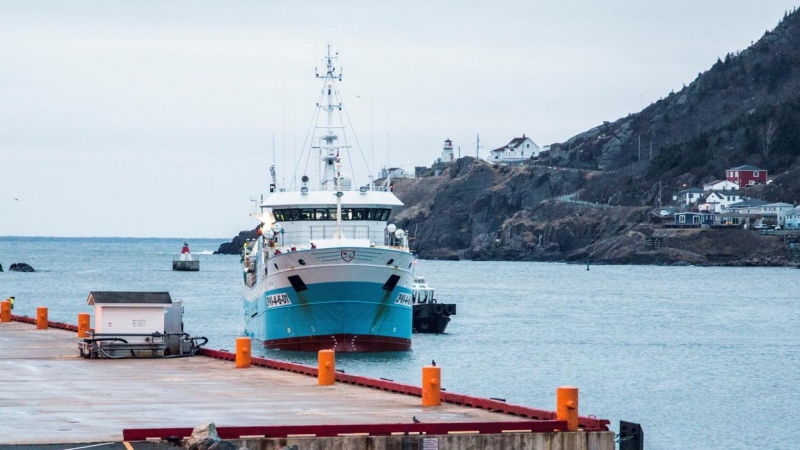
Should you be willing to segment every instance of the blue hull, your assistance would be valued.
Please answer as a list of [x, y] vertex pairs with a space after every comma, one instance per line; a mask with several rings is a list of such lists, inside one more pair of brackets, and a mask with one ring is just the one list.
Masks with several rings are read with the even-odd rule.
[[410, 303], [411, 289], [397, 285], [390, 292], [382, 283], [356, 282], [329, 282], [310, 284], [299, 290], [291, 287], [266, 291], [254, 301], [245, 301], [244, 306], [247, 319], [246, 334], [263, 341], [265, 347], [288, 350], [315, 351], [322, 349], [353, 352], [370, 351], [395, 351], [411, 349], [412, 309]]

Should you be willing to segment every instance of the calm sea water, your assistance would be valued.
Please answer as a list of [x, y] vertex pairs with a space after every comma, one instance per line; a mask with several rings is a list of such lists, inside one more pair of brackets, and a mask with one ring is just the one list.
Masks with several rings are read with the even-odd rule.
[[[643, 424], [647, 449], [800, 449], [794, 428], [800, 404], [800, 300], [797, 269], [618, 266], [591, 266], [540, 263], [419, 261], [418, 270], [437, 290], [440, 302], [457, 302], [458, 310], [445, 335], [415, 335], [411, 352], [375, 354], [337, 354], [337, 367], [349, 373], [388, 378], [407, 383], [419, 384], [421, 368], [434, 358], [443, 371], [443, 386], [450, 391], [503, 398], [510, 402], [545, 409], [555, 409], [555, 389], [563, 384], [580, 387], [580, 412], [610, 419], [615, 430], [620, 419]], [[6, 270], [13, 262], [28, 262], [37, 273], [0, 273], [0, 297], [17, 296], [15, 313], [34, 316], [36, 306], [48, 306], [51, 320], [76, 323], [78, 312], [94, 312], [86, 303], [90, 290], [165, 290], [184, 302], [186, 332], [211, 338], [208, 347], [230, 349], [244, 322], [239, 296], [241, 277], [238, 256], [210, 255], [224, 239], [192, 240], [191, 249], [201, 260], [201, 272], [172, 272], [172, 255], [180, 251], [182, 239], [0, 238], [0, 262]], [[262, 356], [314, 364], [316, 355], [260, 350]]]

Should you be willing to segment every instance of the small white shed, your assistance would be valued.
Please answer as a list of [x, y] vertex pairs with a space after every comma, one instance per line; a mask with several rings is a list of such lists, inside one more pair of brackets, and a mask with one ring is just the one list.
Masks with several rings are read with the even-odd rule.
[[169, 292], [126, 292], [99, 291], [90, 293], [87, 301], [89, 305], [95, 305], [95, 334], [138, 334], [165, 333], [165, 309], [171, 307], [172, 301]]

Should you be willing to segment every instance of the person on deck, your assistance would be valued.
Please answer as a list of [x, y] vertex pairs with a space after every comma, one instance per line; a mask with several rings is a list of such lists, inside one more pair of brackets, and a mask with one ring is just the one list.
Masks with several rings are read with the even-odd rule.
[[183, 247], [181, 251], [182, 254], [186, 253], [190, 253], [189, 246], [188, 248], [188, 243], [184, 242]]
[[15, 297], [14, 296], [10, 296], [8, 299], [8, 300], [10, 303], [10, 309], [13, 310], [14, 308]]

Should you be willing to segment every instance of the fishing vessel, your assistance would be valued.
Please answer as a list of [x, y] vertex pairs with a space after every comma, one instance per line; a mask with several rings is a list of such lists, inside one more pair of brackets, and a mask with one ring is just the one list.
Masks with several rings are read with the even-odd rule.
[[413, 332], [438, 334], [444, 332], [451, 319], [450, 316], [456, 314], [456, 304], [448, 304], [438, 303], [434, 289], [428, 285], [424, 277], [420, 276], [415, 276], [412, 285], [412, 305], [413, 311], [412, 328]]
[[[331, 349], [341, 352], [398, 351], [410, 349], [412, 328], [412, 266], [415, 259], [409, 250], [406, 232], [388, 223], [392, 208], [403, 204], [392, 192], [388, 181], [379, 187], [372, 182], [356, 188], [351, 178], [342, 174], [343, 156], [350, 153], [337, 83], [343, 78], [335, 66], [339, 54], [332, 54], [328, 45], [325, 74], [317, 76], [323, 83], [317, 118], [323, 113], [327, 121], [322, 125], [315, 119], [313, 136], [308, 152], [318, 155], [318, 180], [314, 182], [304, 174], [298, 189], [277, 188], [274, 164], [271, 169], [272, 183], [257, 212], [252, 215], [261, 221], [257, 238], [245, 244], [242, 259], [243, 265], [245, 333], [273, 349], [308, 351]], [[337, 121], [334, 112], [340, 113]]]

